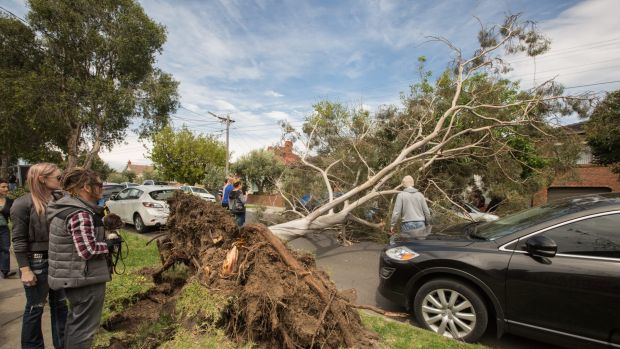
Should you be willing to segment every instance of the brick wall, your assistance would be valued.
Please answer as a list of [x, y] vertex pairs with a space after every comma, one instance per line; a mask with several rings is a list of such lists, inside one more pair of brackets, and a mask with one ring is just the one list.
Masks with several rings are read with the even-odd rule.
[[[611, 171], [610, 167], [590, 165], [576, 166], [573, 171], [570, 171], [556, 178], [549, 187], [603, 187], [610, 188], [614, 192], [620, 192], [620, 175], [612, 172]], [[533, 206], [539, 205], [547, 202], [547, 188], [534, 194], [532, 201]]]
[[248, 194], [247, 203], [250, 204], [266, 206], [285, 207], [283, 198], [279, 195], [262, 195]]

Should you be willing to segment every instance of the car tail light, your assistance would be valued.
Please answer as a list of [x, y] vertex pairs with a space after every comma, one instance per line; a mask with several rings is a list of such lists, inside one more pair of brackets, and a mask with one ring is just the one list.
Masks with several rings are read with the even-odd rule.
[[157, 203], [147, 202], [142, 202], [142, 205], [149, 208], [163, 208], [163, 205]]

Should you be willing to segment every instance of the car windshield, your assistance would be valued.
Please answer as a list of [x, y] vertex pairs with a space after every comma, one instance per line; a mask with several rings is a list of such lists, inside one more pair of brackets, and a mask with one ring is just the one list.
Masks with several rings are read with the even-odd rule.
[[495, 221], [486, 223], [476, 226], [474, 231], [470, 233], [470, 235], [488, 240], [494, 240], [509, 235], [513, 233], [565, 215], [583, 210], [593, 205], [598, 201], [596, 197], [585, 197], [564, 201], [554, 202], [515, 213]]
[[166, 189], [162, 190], [158, 190], [150, 192], [149, 194], [152, 199], [161, 201], [165, 201], [172, 197], [177, 190], [175, 189]]
[[164, 181], [156, 181], [155, 180], [154, 185], [168, 185], [168, 183]]
[[198, 193], [203, 193], [208, 194], [208, 190], [207, 192], [205, 189], [198, 187], [192, 187], [193, 192]]

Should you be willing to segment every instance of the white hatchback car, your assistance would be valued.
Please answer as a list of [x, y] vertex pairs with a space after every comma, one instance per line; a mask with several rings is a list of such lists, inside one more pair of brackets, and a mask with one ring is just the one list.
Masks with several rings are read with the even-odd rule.
[[211, 194], [206, 190], [203, 188], [198, 187], [194, 186], [181, 186], [180, 189], [186, 193], [195, 195], [207, 201], [214, 202], [216, 201], [215, 196]]
[[166, 186], [137, 186], [124, 189], [109, 199], [106, 204], [110, 211], [120, 216], [123, 222], [133, 224], [139, 233], [143, 233], [150, 227], [158, 227], [166, 224], [169, 213], [169, 209], [167, 201], [178, 189], [174, 187]]

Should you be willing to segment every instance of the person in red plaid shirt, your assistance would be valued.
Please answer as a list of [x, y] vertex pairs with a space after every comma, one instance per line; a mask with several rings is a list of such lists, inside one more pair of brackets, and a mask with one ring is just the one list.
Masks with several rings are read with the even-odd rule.
[[70, 306], [65, 329], [65, 348], [90, 348], [94, 337], [99, 327], [105, 293], [106, 282], [111, 280], [106, 259], [109, 250], [105, 239], [102, 208], [96, 205], [102, 194], [102, 181], [97, 173], [89, 169], [75, 168], [65, 174], [63, 180], [63, 188], [69, 195], [48, 204], [47, 215], [50, 226], [49, 255], [49, 284], [52, 289], [64, 289]]

